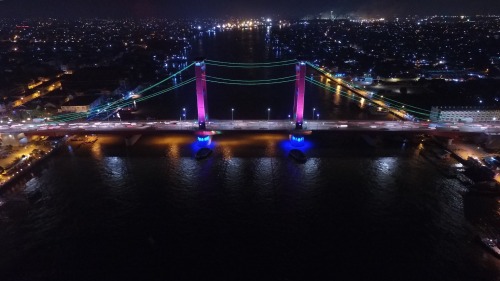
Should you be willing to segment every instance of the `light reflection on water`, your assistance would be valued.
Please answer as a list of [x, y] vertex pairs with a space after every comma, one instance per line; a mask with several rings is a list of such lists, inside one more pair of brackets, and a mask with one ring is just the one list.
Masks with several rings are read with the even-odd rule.
[[168, 158], [177, 160], [180, 157], [179, 146], [178, 144], [170, 144], [167, 148], [167, 156]]
[[241, 158], [238, 158], [235, 157], [231, 158], [224, 158], [224, 163], [226, 164], [224, 177], [225, 175], [227, 182], [229, 186], [233, 186], [237, 189], [241, 188], [242, 183], [241, 181], [244, 177], [245, 170], [244, 169], [244, 164], [245, 160]]
[[127, 169], [125, 165], [125, 161], [123, 158], [119, 157], [104, 157], [102, 160], [103, 166], [103, 168], [102, 172], [104, 176], [104, 179], [112, 181], [119, 180], [123, 179], [126, 175], [128, 173]]
[[91, 151], [93, 154], [94, 158], [98, 159], [102, 159], [103, 156], [102, 153], [101, 143], [99, 142], [95, 142], [91, 147]]
[[223, 148], [222, 146], [219, 150], [221, 153], [222, 157], [224, 160], [225, 161], [230, 161], [233, 156], [233, 154], [231, 148], [232, 147], [225, 146]]
[[319, 173], [321, 165], [321, 159], [319, 158], [309, 158], [305, 164], [303, 165], [304, 167], [304, 171], [307, 177], [310, 178], [315, 178], [319, 176]]
[[273, 181], [275, 180], [274, 171], [275, 168], [273, 164], [273, 160], [276, 161], [271, 157], [265, 157], [261, 158], [258, 158], [254, 159], [255, 163], [255, 183], [257, 186], [269, 188], [272, 187]]
[[387, 185], [393, 177], [392, 178], [393, 174], [397, 172], [398, 157], [383, 157], [374, 161], [375, 167], [375, 171], [373, 175], [375, 181], [380, 183], [382, 185]]

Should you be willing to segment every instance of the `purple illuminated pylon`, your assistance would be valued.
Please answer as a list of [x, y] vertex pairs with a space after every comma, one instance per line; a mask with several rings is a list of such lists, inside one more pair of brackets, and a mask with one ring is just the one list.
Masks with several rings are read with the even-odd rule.
[[196, 87], [197, 103], [198, 121], [199, 129], [205, 129], [206, 127], [205, 123], [208, 119], [207, 89], [206, 84], [205, 64], [204, 60], [199, 60], [195, 62]]
[[294, 99], [294, 116], [296, 124], [296, 129], [302, 129], [303, 124], [304, 102], [305, 85], [306, 65], [305, 61], [299, 61], [296, 66], [296, 85]]

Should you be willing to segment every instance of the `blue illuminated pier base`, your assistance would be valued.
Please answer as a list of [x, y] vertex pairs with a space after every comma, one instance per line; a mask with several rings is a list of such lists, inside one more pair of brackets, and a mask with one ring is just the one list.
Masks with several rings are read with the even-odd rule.
[[196, 142], [197, 146], [202, 147], [207, 147], [211, 145], [212, 140], [212, 136], [218, 132], [215, 131], [197, 131], [196, 134]]
[[290, 134], [289, 138], [291, 146], [296, 147], [303, 147], [306, 142], [305, 137], [307, 135], [311, 135], [312, 131], [308, 130], [294, 130], [290, 132]]
[[208, 135], [204, 135], [206, 136], [197, 136], [197, 142], [198, 146], [200, 146], [205, 147], [210, 145], [212, 137]]
[[290, 134], [290, 141], [292, 146], [296, 147], [300, 147], [304, 145], [304, 141], [305, 139], [304, 135], [296, 135], [292, 134], [291, 136]]

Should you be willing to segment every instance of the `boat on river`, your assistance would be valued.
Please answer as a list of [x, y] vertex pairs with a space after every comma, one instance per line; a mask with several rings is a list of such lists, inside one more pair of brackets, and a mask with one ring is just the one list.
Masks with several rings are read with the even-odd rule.
[[295, 160], [296, 161], [300, 163], [305, 163], [307, 161], [307, 157], [306, 156], [303, 152], [298, 149], [293, 149], [289, 152], [289, 156]]
[[495, 257], [500, 258], [500, 254], [499, 241], [500, 240], [484, 236], [479, 236], [479, 241], [482, 245], [488, 249], [490, 253], [494, 255]]
[[195, 157], [197, 160], [201, 160], [207, 158], [212, 154], [212, 150], [209, 148], [200, 148], [202, 149], [198, 150], [195, 156]]

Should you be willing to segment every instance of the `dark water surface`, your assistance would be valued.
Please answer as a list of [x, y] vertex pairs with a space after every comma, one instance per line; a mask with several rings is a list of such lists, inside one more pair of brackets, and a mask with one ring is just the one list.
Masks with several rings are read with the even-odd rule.
[[[212, 144], [213, 157], [197, 162], [194, 155], [197, 148], [192, 134], [176, 134], [142, 137], [134, 147], [125, 147], [120, 137], [102, 136], [94, 145], [66, 146], [34, 173], [34, 177], [14, 192], [4, 192], [0, 197], [6, 202], [0, 208], [0, 280], [327, 280], [500, 280], [500, 263], [474, 240], [478, 232], [494, 233], [499, 231], [499, 199], [462, 195], [466, 188], [457, 180], [448, 178], [420, 154], [422, 146], [390, 142], [371, 149], [356, 135], [314, 134], [308, 137], [304, 150], [310, 159], [304, 164], [297, 164], [286, 156], [290, 148], [287, 134], [235, 134], [216, 135]], [[316, 98], [319, 109], [335, 118], [335, 110], [349, 116], [365, 113], [343, 101], [335, 105], [335, 94], [318, 93], [310, 98], [310, 106]], [[220, 49], [230, 58], [239, 58], [230, 51], [237, 50], [249, 36], [266, 36], [256, 31], [248, 34], [227, 33], [200, 42], [200, 50], [216, 48], [220, 37], [240, 36], [241, 40], [228, 50]], [[252, 112], [253, 106], [241, 102], [242, 111]], [[265, 42], [262, 48], [254, 50], [265, 59]], [[214, 59], [223, 59], [219, 52]]]
[[214, 138], [214, 156], [204, 161], [193, 160], [195, 148], [192, 135], [171, 135], [160, 137], [145, 137], [134, 147], [126, 148], [118, 137], [101, 137], [98, 143], [78, 148], [65, 147], [29, 182], [21, 194], [4, 196], [17, 200], [9, 214], [14, 217], [1, 224], [2, 280], [163, 280], [224, 279], [323, 280], [341, 277], [348, 279], [439, 280], [497, 280], [499, 263], [473, 241], [477, 230], [492, 230], [498, 221], [498, 202], [494, 199], [462, 196], [463, 186], [455, 179], [448, 179], [419, 154], [419, 147], [392, 146], [370, 149], [355, 137], [311, 136], [306, 150], [310, 158], [305, 164], [297, 164], [287, 157], [287, 136], [279, 134], [240, 135], [219, 135]]

